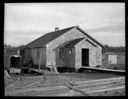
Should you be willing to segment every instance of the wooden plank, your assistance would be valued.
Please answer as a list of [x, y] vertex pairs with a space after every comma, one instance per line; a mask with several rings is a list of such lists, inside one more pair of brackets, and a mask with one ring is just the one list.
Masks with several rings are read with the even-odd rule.
[[[125, 87], [123, 86], [118, 86], [120, 87], [109, 88], [96, 90], [92, 90], [87, 92], [89, 94], [91, 95], [89, 96], [125, 96]], [[81, 96], [81, 94], [77, 93], [75, 93], [74, 96]]]
[[115, 70], [102, 68], [98, 68], [86, 67], [82, 67], [79, 69], [82, 69], [94, 71], [105, 72], [116, 73], [125, 74], [125, 71], [123, 70]]
[[[65, 90], [68, 91], [68, 88], [64, 86], [51, 86], [53, 87], [48, 87], [34, 88], [21, 89], [9, 91], [5, 91], [6, 93], [4, 94], [9, 95], [14, 95], [22, 93], [22, 96], [24, 94], [33, 92], [33, 91], [37, 93], [40, 92], [38, 93], [42, 92], [44, 94], [50, 93], [54, 93], [58, 91], [61, 91], [61, 89], [64, 93]], [[5, 90], [6, 90], [6, 89], [5, 88]]]
[[51, 71], [40, 69], [41, 70], [29, 67], [22, 67], [22, 69], [27, 69], [38, 73], [45, 74], [59, 74], [59, 73], [56, 68], [52, 68], [53, 71]]
[[[114, 84], [110, 79], [110, 83], [109, 81], [107, 82], [101, 82], [90, 84], [86, 84], [86, 83], [83, 85], [78, 86], [77, 83], [75, 86], [71, 86], [71, 83], [70, 85], [68, 84], [65, 85], [71, 90], [69, 95], [73, 95], [73, 93], [76, 94], [74, 91], [79, 92], [77, 93], [82, 93], [80, 94], [87, 96], [85, 95], [89, 96], [88, 92], [89, 90], [93, 90], [94, 91], [95, 90], [96, 91], [100, 89], [104, 89], [109, 88], [107, 89], [111, 88], [109, 89], [116, 87], [122, 86], [123, 84], [123, 88], [125, 84], [124, 80], [122, 81], [123, 80], [116, 81], [116, 84], [114, 80]], [[109, 80], [108, 78], [107, 80]]]
[[111, 83], [103, 83], [91, 84], [86, 85], [85, 83], [85, 85], [75, 86], [73, 86], [82, 90], [83, 89], [93, 88], [97, 88], [99, 86], [100, 89], [100, 86], [106, 86], [104, 87], [108, 86], [106, 87], [112, 86], [123, 85], [124, 84], [125, 86], [125, 82], [119, 82], [113, 83], [109, 82]]
[[85, 85], [90, 84], [94, 84], [95, 82], [95, 84], [100, 82], [101, 83], [114, 82], [121, 81], [125, 81], [125, 77], [123, 75], [122, 77], [118, 77], [110, 78], [99, 79], [95, 80], [81, 81], [74, 82], [74, 84], [80, 85], [84, 85], [87, 84]]
[[92, 67], [94, 68], [90, 67], [80, 67], [83, 68], [91, 70], [102, 70], [107, 71], [120, 72], [125, 72], [125, 70], [116, 70], [110, 69], [100, 68], [96, 68]]
[[83, 90], [79, 89], [77, 90], [70, 90], [66, 92], [64, 92], [61, 90], [57, 92], [49, 93], [48, 91], [45, 95], [45, 93], [41, 93], [35, 96], [86, 96], [84, 94], [86, 93], [90, 96], [102, 96], [100, 95], [105, 96], [110, 96], [108, 95], [112, 96], [116, 95], [114, 94], [121, 95], [123, 93], [124, 95], [125, 89], [124, 91], [125, 87], [123, 85], [119, 86], [118, 85], [116, 86], [109, 86], [111, 87], [105, 86], [100, 86], [103, 88], [99, 88], [97, 85], [98, 88], [95, 90], [95, 88], [92, 88], [88, 89], [90, 88]]
[[69, 91], [70, 94], [68, 95], [72, 94], [72, 90], [75, 91], [79, 92], [80, 93], [85, 96], [91, 96], [89, 94], [85, 92], [80, 90], [80, 89], [74, 87], [67, 83], [65, 85], [69, 88], [70, 92]]

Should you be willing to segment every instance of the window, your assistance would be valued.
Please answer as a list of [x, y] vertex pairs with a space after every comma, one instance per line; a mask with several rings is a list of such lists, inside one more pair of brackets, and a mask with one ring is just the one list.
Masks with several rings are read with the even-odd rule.
[[72, 49], [69, 49], [69, 53], [71, 56], [72, 53]]

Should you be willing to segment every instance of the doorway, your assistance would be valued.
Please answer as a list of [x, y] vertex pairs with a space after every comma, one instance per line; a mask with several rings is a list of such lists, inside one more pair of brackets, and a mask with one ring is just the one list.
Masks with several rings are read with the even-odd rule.
[[82, 49], [82, 66], [87, 66], [88, 68], [89, 64], [89, 49]]

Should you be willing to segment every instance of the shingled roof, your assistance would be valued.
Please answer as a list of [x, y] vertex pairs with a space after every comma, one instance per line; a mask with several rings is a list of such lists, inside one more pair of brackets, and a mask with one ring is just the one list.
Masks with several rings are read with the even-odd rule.
[[60, 30], [48, 33], [35, 40], [25, 46], [28, 48], [41, 47], [45, 46], [48, 42], [49, 42], [53, 40], [61, 35], [65, 33], [71, 29], [75, 27], [74, 25], [73, 27], [71, 27]]
[[[94, 41], [99, 45], [103, 47], [103, 45], [93, 38], [88, 34], [81, 29], [77, 26], [75, 26], [67, 28], [52, 32], [47, 33], [44, 35], [31, 42], [24, 47], [30, 48], [43, 47], [48, 43], [53, 40], [65, 33], [70, 30], [76, 27], [76, 29], [77, 29], [83, 33], [83, 34], [87, 36]], [[74, 41], [74, 44], [78, 41], [81, 39], [77, 39], [79, 40]]]
[[85, 38], [79, 38], [77, 39], [72, 40], [66, 45], [64, 46], [66, 47], [73, 47], [78, 43], [84, 39]]

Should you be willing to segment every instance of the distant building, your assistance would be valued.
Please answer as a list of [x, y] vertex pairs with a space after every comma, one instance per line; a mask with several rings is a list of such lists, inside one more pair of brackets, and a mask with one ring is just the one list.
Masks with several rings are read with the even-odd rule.
[[118, 53], [112, 52], [104, 52], [103, 55], [103, 59], [102, 57], [103, 63], [102, 67], [105, 68], [109, 68], [113, 69], [114, 67], [119, 68], [125, 69], [125, 53], [123, 52]]
[[[9, 69], [10, 69], [10, 66], [14, 65], [16, 63], [16, 59], [12, 58], [15, 57], [19, 57], [19, 50], [5, 47], [4, 50], [4, 68]], [[19, 63], [17, 60], [17, 65]]]

